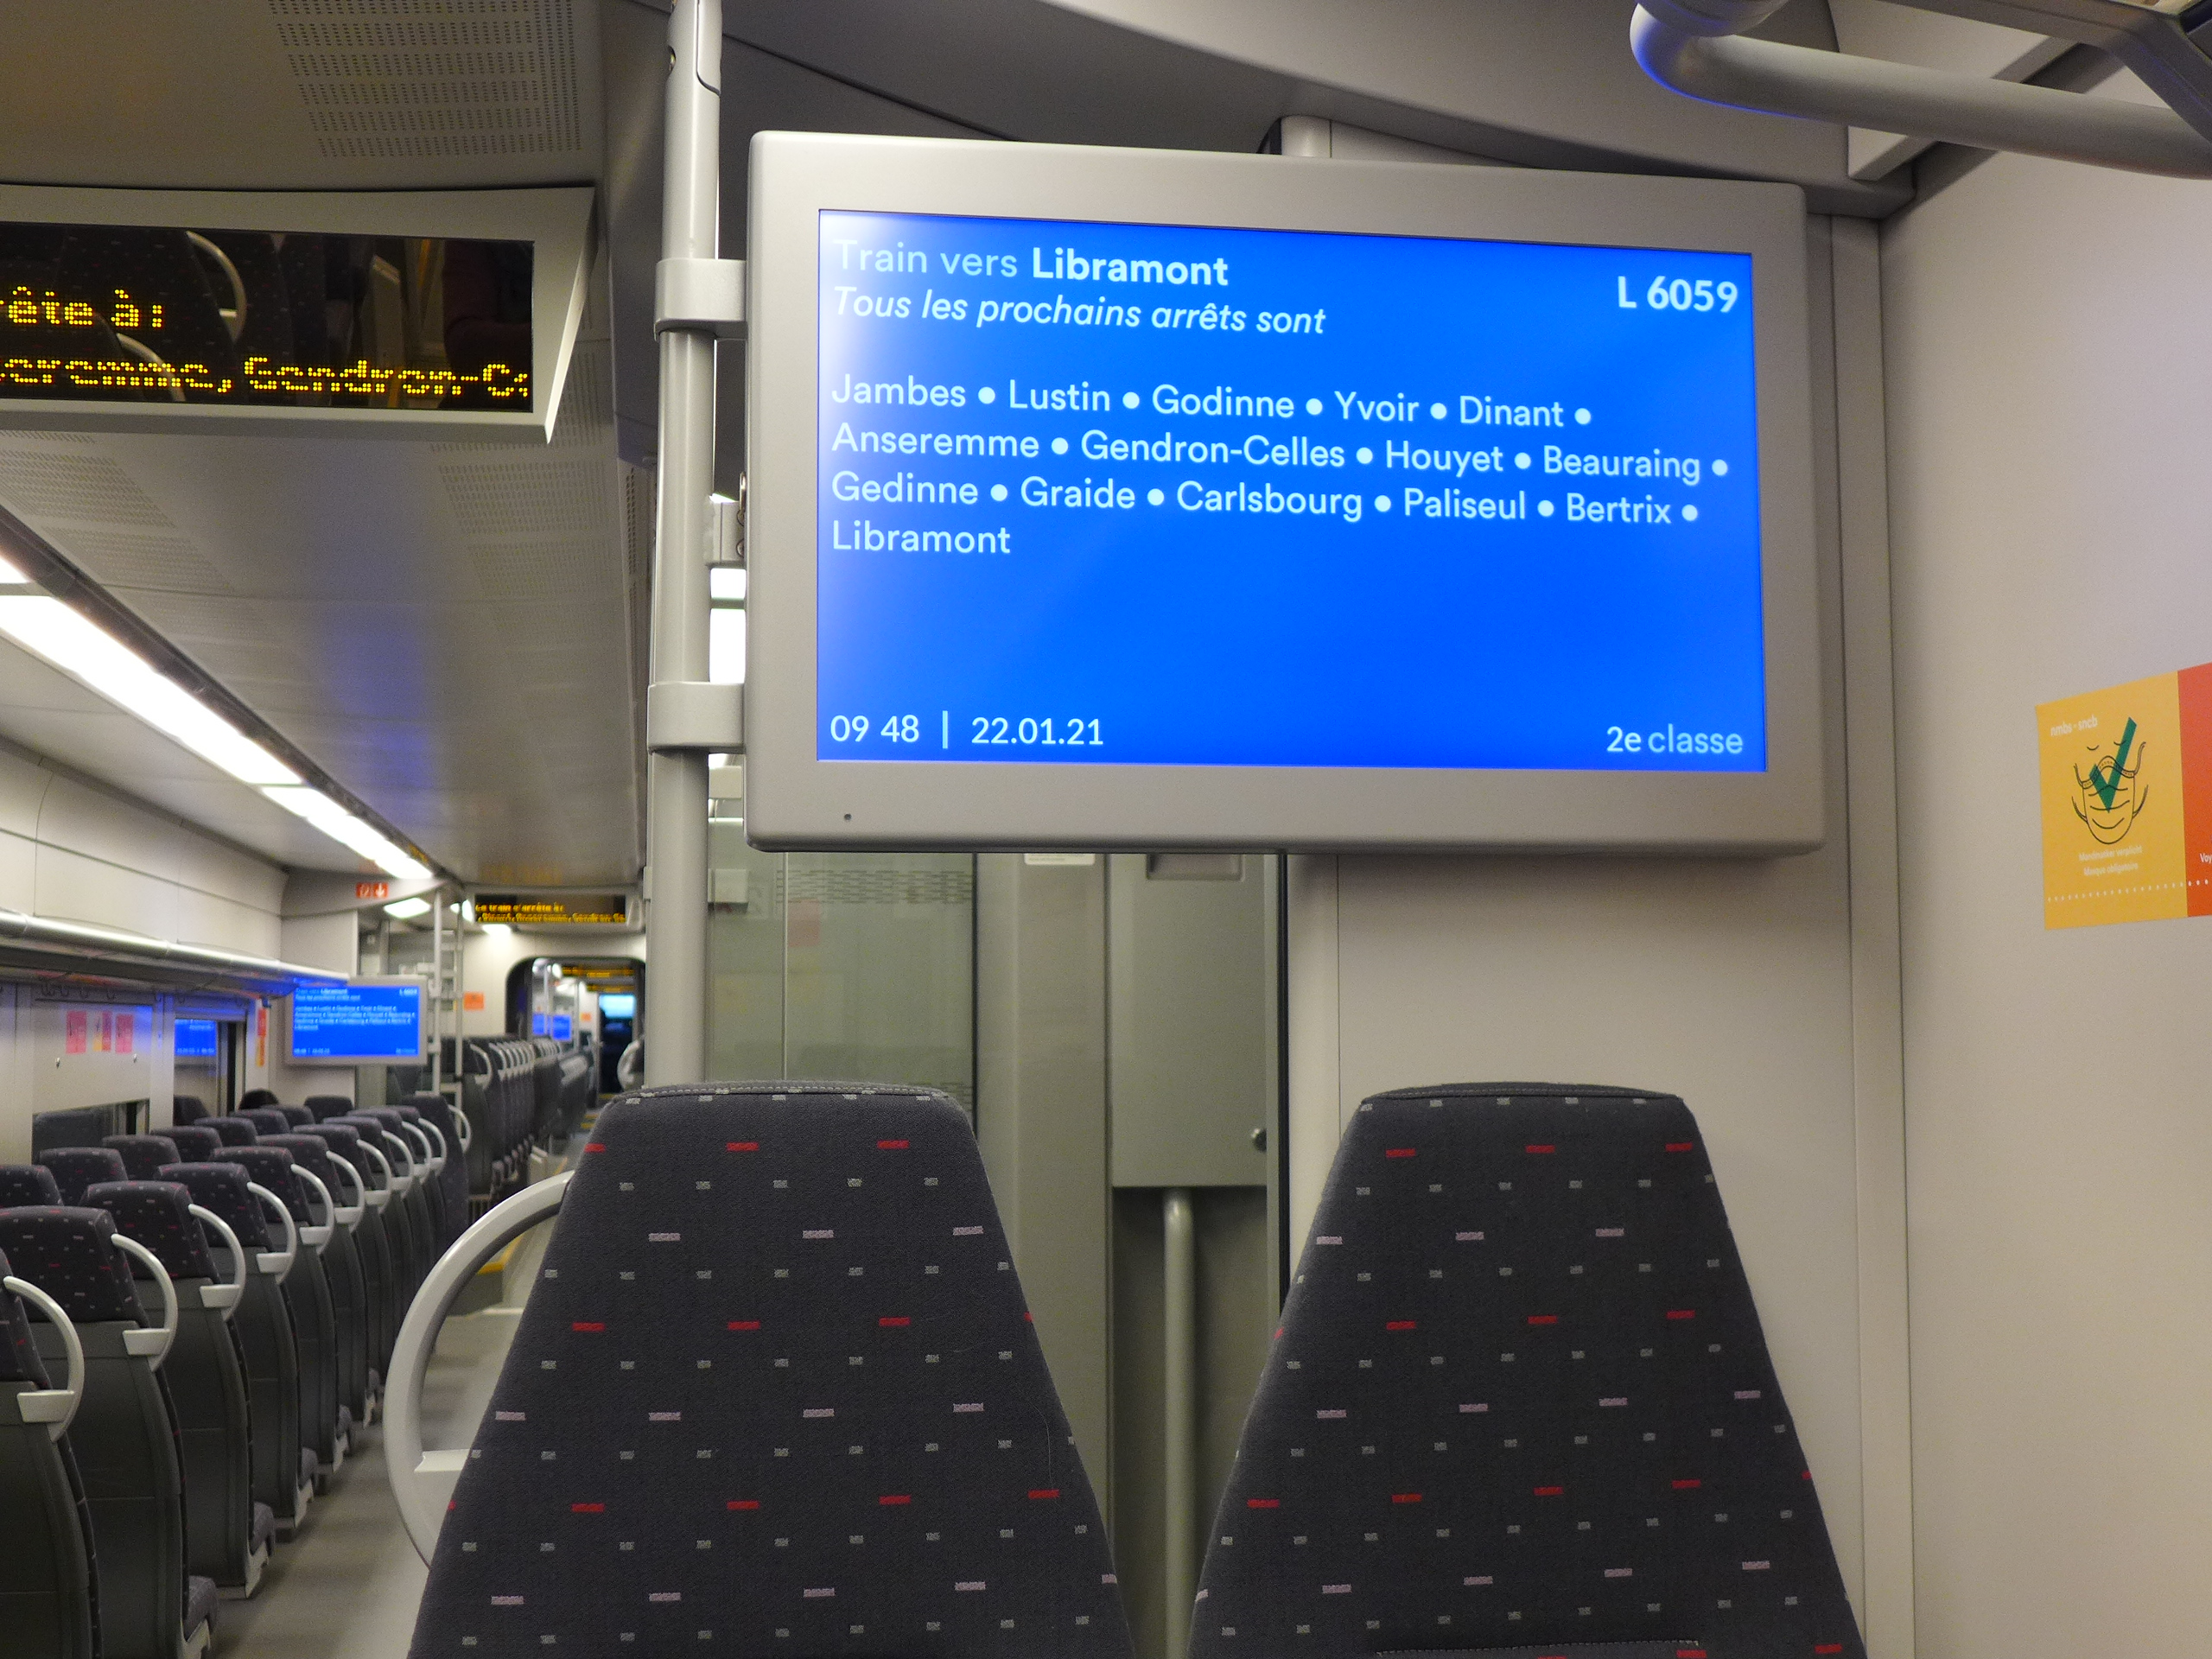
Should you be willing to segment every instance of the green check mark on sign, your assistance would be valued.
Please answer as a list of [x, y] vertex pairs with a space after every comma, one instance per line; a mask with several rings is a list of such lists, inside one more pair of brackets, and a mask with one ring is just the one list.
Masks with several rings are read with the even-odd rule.
[[2102, 806], [2108, 810], [2112, 808], [2137, 732], [2137, 722], [2131, 717], [2126, 724], [2116, 753], [2108, 768], [2090, 767], [2089, 780], [2098, 795]]

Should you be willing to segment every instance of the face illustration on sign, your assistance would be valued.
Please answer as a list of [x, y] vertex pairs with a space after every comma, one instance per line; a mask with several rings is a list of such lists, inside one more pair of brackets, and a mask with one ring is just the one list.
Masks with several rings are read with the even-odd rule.
[[2148, 790], [2139, 776], [2146, 746], [2139, 737], [2137, 722], [2130, 717], [2116, 741], [2089, 746], [2087, 768], [2078, 762], [2074, 768], [2077, 795], [2072, 804], [2074, 811], [2100, 845], [2113, 846], [2127, 836], [2148, 801]]

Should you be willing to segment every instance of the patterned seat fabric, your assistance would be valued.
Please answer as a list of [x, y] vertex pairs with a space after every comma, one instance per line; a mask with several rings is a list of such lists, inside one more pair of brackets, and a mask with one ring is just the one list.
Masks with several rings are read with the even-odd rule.
[[1100, 1516], [1030, 1324], [971, 1132], [959, 1108], [935, 1091], [850, 1084], [752, 1084], [650, 1090], [610, 1105], [582, 1154], [549, 1253], [443, 1526], [410, 1651], [415, 1659], [502, 1659], [557, 1649], [646, 1655], [709, 1650], [729, 1659], [986, 1656], [1027, 1659], [1127, 1659], [1130, 1646]]
[[88, 1207], [104, 1210], [114, 1219], [116, 1230], [153, 1252], [174, 1279], [213, 1279], [218, 1276], [200, 1222], [188, 1213], [193, 1199], [186, 1188], [171, 1180], [137, 1180], [98, 1184], [87, 1189], [81, 1200]]
[[245, 1171], [249, 1180], [273, 1192], [284, 1205], [296, 1225], [308, 1225], [311, 1221], [305, 1185], [296, 1178], [291, 1153], [280, 1147], [258, 1143], [251, 1147], [225, 1148], [210, 1161], [219, 1165], [230, 1164]]
[[253, 1126], [257, 1137], [288, 1133], [293, 1126], [280, 1107], [271, 1106], [241, 1110], [237, 1116]]
[[94, 1183], [130, 1179], [128, 1170], [118, 1153], [104, 1147], [58, 1148], [39, 1155], [36, 1161], [52, 1172], [65, 1205], [79, 1205], [85, 1190]]
[[0, 1210], [0, 1249], [15, 1265], [15, 1274], [53, 1296], [74, 1323], [143, 1322], [127, 1259], [112, 1242], [116, 1228], [105, 1210], [71, 1206]]
[[161, 1171], [162, 1180], [183, 1185], [191, 1195], [191, 1201], [215, 1214], [232, 1229], [244, 1249], [259, 1251], [273, 1249], [268, 1211], [247, 1189], [252, 1179], [245, 1169], [226, 1161], [175, 1165]]
[[159, 1168], [181, 1160], [179, 1144], [168, 1135], [118, 1135], [106, 1137], [102, 1145], [121, 1156], [125, 1170], [125, 1179], [135, 1181], [156, 1179]]
[[0, 1165], [0, 1209], [21, 1206], [58, 1205], [61, 1203], [60, 1189], [52, 1172], [41, 1165]]
[[[321, 1181], [330, 1193], [334, 1205], [342, 1202], [349, 1189], [331, 1166], [332, 1154], [328, 1144], [319, 1136], [302, 1132], [267, 1137], [254, 1150], [279, 1150], [288, 1154], [296, 1169], [303, 1169]], [[296, 1219], [307, 1225], [304, 1215], [296, 1211]]]
[[[49, 1386], [48, 1375], [39, 1356], [22, 1305], [14, 1294], [0, 1289], [0, 1382], [28, 1382], [41, 1389]], [[15, 1273], [4, 1252], [0, 1252], [0, 1279]]]
[[303, 1105], [281, 1104], [276, 1109], [285, 1117], [289, 1128], [295, 1130], [310, 1125], [315, 1122], [315, 1114]]
[[1192, 1659], [1335, 1659], [1414, 1649], [1574, 1653], [1600, 1643], [1610, 1659], [1701, 1653], [1713, 1659], [1861, 1659], [1864, 1654], [1799, 1443], [1778, 1387], [1697, 1124], [1679, 1098], [1613, 1089], [1489, 1083], [1395, 1091], [1363, 1103], [1340, 1144], [1211, 1535], [1193, 1621]]
[[310, 1113], [314, 1121], [319, 1122], [351, 1113], [354, 1103], [347, 1097], [329, 1095], [308, 1096], [304, 1103], [304, 1109]]
[[240, 1116], [213, 1116], [205, 1120], [206, 1126], [214, 1131], [226, 1147], [242, 1147], [255, 1144], [258, 1139], [258, 1130], [251, 1121]]
[[443, 1136], [446, 1163], [439, 1176], [443, 1207], [444, 1236], [439, 1241], [441, 1249], [448, 1248], [469, 1225], [469, 1191], [466, 1154], [462, 1151], [454, 1109], [443, 1096], [427, 1091], [410, 1096], [407, 1103]]
[[[163, 1136], [177, 1147], [179, 1162], [202, 1162], [211, 1158], [224, 1144], [219, 1134], [201, 1123], [179, 1124], [168, 1130]], [[155, 1179], [160, 1179], [157, 1171]]]

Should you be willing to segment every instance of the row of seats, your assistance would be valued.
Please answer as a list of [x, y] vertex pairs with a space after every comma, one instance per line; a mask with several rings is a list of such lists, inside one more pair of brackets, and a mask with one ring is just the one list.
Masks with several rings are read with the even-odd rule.
[[[16, 1424], [0, 1414], [0, 1631], [37, 1631], [29, 1646], [0, 1635], [0, 1651], [103, 1659], [186, 1659], [207, 1648], [218, 1597], [252, 1594], [274, 1541], [289, 1535], [378, 1408], [391, 1347], [416, 1287], [467, 1218], [444, 1178], [459, 1171], [449, 1105], [431, 1095], [399, 1106], [358, 1109], [335, 1096], [295, 1106], [272, 1103], [143, 1135], [111, 1135], [102, 1147], [50, 1150], [29, 1166], [0, 1166], [0, 1248], [13, 1275], [0, 1306], [9, 1332], [22, 1331], [22, 1298], [49, 1298], [62, 1318], [35, 1324], [0, 1357], [0, 1395], [17, 1396]], [[65, 1433], [41, 1416], [75, 1344], [82, 1350], [83, 1394]]]
[[506, 1036], [466, 1039], [461, 1052], [461, 1105], [472, 1125], [467, 1160], [467, 1185], [475, 1192], [494, 1200], [528, 1181], [531, 1151], [575, 1132], [597, 1100], [596, 1073], [591, 1056], [550, 1038]]
[[[934, 1090], [788, 1083], [652, 1089], [608, 1107], [579, 1158], [543, 1268], [442, 1523], [410, 1651], [413, 1659], [515, 1659], [555, 1653], [1128, 1657], [1132, 1649], [1101, 1516], [1043, 1357], [964, 1114]], [[1402, 1090], [1365, 1101], [1342, 1139], [1211, 1535], [1192, 1614], [1190, 1659], [1357, 1659], [1398, 1651], [1515, 1659], [1864, 1659], [1808, 1471], [1772, 1367], [1698, 1127], [1680, 1099], [1622, 1090], [1504, 1083]]]

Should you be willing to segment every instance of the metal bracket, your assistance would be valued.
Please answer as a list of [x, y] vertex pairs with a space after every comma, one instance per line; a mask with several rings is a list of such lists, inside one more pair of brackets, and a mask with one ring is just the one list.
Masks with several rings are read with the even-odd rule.
[[743, 686], [715, 683], [664, 681], [648, 686], [646, 728], [648, 749], [653, 753], [699, 752], [743, 753]]
[[656, 266], [655, 334], [673, 331], [713, 334], [717, 339], [742, 340], [746, 331], [745, 261], [714, 258], [665, 258]]

